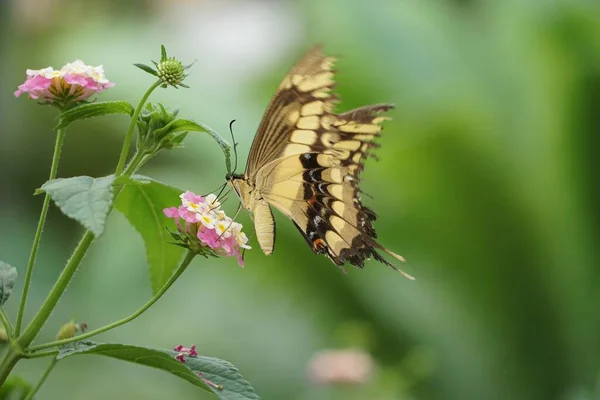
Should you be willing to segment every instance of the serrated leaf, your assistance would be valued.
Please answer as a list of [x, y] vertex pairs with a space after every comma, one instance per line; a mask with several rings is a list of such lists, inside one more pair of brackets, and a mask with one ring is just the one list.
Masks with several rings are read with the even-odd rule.
[[116, 177], [112, 184], [116, 186], [119, 185], [142, 185], [147, 184], [153, 182], [152, 178], [147, 177], [143, 175], [136, 174], [131, 176], [126, 175], [122, 175], [118, 177]]
[[223, 152], [225, 157], [226, 167], [228, 172], [231, 171], [231, 146], [215, 131], [209, 127], [203, 124], [194, 121], [182, 119], [178, 119], [169, 124], [169, 132], [172, 133], [180, 131], [196, 132], [200, 132], [209, 134], [218, 144]]
[[157, 71], [156, 71], [152, 68], [151, 67], [144, 64], [138, 63], [134, 63], [136, 64], [132, 64], [135, 66], [152, 75], [156, 76], [158, 75]]
[[78, 120], [113, 114], [124, 114], [133, 115], [134, 107], [129, 103], [125, 101], [112, 101], [108, 102], [100, 102], [83, 104], [62, 113], [59, 117], [59, 122], [55, 128], [55, 130], [63, 128]]
[[60, 178], [46, 182], [40, 189], [50, 195], [53, 200], [65, 215], [80, 222], [85, 228], [91, 231], [95, 237], [99, 237], [103, 232], [106, 218], [109, 212], [113, 199], [113, 187], [114, 175], [110, 175], [102, 178], [94, 178], [87, 176], [83, 176], [68, 178]]
[[12, 292], [13, 287], [18, 275], [16, 268], [4, 262], [0, 261], [0, 306], [5, 304]]
[[31, 384], [24, 379], [18, 376], [13, 376], [8, 379], [0, 388], [0, 400], [21, 400], [25, 399], [32, 389]]
[[116, 209], [121, 212], [141, 235], [145, 245], [150, 272], [150, 277], [153, 294], [159, 291], [171, 276], [183, 255], [185, 250], [167, 243], [171, 240], [170, 233], [164, 228], [172, 226], [173, 221], [163, 214], [163, 209], [175, 206], [181, 203], [179, 197], [183, 190], [171, 187], [145, 177], [142, 183], [131, 182], [126, 184], [121, 191], [115, 204]]
[[[186, 357], [185, 365], [175, 358], [177, 351], [153, 349], [138, 346], [119, 344], [102, 344], [89, 341], [81, 341], [73, 344], [62, 346], [56, 359], [60, 359], [76, 355], [91, 354], [100, 355], [151, 367], [160, 369], [183, 379], [205, 390], [215, 393], [222, 400], [260, 400], [252, 387], [241, 375], [236, 367], [226, 361], [211, 357], [198, 356], [194, 357]], [[202, 373], [204, 378], [217, 385], [222, 385], [222, 390], [207, 385], [197, 373]]]

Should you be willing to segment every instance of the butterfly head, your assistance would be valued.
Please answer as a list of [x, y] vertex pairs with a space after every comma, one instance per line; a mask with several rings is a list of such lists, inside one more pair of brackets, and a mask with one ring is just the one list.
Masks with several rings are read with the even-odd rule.
[[249, 184], [247, 176], [243, 174], [227, 173], [226, 178], [227, 182], [231, 185], [240, 199], [242, 203], [245, 208], [250, 209], [252, 205], [253, 195], [253, 187]]

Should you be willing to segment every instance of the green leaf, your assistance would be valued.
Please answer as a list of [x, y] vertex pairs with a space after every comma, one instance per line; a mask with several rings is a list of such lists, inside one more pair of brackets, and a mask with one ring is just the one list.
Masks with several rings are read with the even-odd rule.
[[0, 388], [0, 400], [21, 400], [25, 399], [32, 389], [32, 386], [25, 379], [18, 376], [13, 376], [8, 379]]
[[163, 61], [167, 60], [167, 54], [166, 49], [164, 45], [161, 45], [161, 61]]
[[56, 204], [66, 216], [76, 220], [93, 233], [95, 237], [99, 237], [103, 232], [106, 218], [110, 209], [113, 199], [113, 187], [114, 175], [110, 175], [102, 178], [92, 178], [88, 176], [83, 176], [68, 178], [60, 178], [46, 182], [36, 193], [43, 192], [49, 194]]
[[[151, 367], [160, 369], [183, 379], [205, 390], [215, 393], [222, 400], [258, 400], [259, 398], [250, 384], [242, 377], [237, 368], [230, 363], [216, 358], [200, 356], [194, 357], [186, 357], [185, 365], [174, 357], [179, 353], [169, 350], [162, 350], [122, 344], [102, 344], [89, 341], [81, 341], [73, 344], [62, 346], [56, 359], [61, 359], [75, 355], [90, 354], [100, 355]], [[206, 384], [197, 373], [202, 373], [204, 378], [217, 385], [222, 385], [221, 390]]]
[[156, 71], [152, 68], [151, 67], [144, 64], [138, 63], [134, 63], [136, 64], [132, 64], [135, 66], [152, 75], [156, 76], [158, 75], [157, 71]]
[[206, 125], [189, 120], [181, 119], [177, 119], [168, 125], [170, 133], [181, 131], [198, 132], [206, 133], [210, 135], [219, 145], [224, 153], [226, 165], [227, 172], [231, 172], [231, 146], [215, 131]]
[[129, 221], [142, 237], [145, 245], [150, 272], [150, 276], [153, 293], [158, 292], [171, 276], [182, 257], [185, 250], [168, 243], [171, 239], [170, 235], [166, 228], [173, 225], [173, 221], [163, 214], [163, 209], [180, 204], [179, 196], [184, 190], [171, 187], [145, 177], [134, 179], [126, 183], [118, 197], [115, 206]]
[[110, 102], [100, 102], [83, 104], [62, 113], [59, 117], [59, 122], [55, 128], [55, 130], [63, 128], [78, 120], [107, 115], [112, 114], [124, 114], [133, 115], [134, 107], [129, 103], [125, 101], [112, 101]]
[[13, 287], [18, 275], [16, 268], [4, 262], [0, 261], [0, 306], [4, 305], [7, 300], [11, 294]]

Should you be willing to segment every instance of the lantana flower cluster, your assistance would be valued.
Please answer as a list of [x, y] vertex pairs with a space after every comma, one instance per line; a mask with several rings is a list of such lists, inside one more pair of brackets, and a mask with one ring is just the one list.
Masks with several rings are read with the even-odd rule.
[[104, 90], [114, 86], [114, 84], [105, 77], [104, 70], [102, 65], [94, 67], [86, 65], [83, 61], [77, 60], [64, 66], [59, 70], [55, 70], [51, 67], [44, 68], [39, 70], [33, 70], [29, 69], [26, 71], [27, 77], [26, 81], [18, 87], [14, 94], [17, 98], [22, 94], [26, 93], [31, 99], [41, 99], [49, 103], [54, 103], [71, 104], [84, 101], [93, 95], [100, 93]]
[[209, 248], [219, 255], [232, 256], [237, 257], [239, 265], [243, 267], [242, 249], [251, 249], [247, 244], [248, 238], [242, 230], [243, 226], [229, 218], [222, 209], [216, 195], [210, 194], [205, 197], [186, 190], [180, 196], [182, 204], [178, 207], [171, 207], [163, 210], [166, 217], [174, 219], [178, 230], [188, 237], [193, 235], [201, 246]]

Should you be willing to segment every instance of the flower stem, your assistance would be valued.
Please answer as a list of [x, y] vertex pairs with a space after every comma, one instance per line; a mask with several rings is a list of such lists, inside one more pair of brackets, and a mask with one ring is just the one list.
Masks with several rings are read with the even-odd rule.
[[36, 351], [57, 346], [60, 346], [69, 343], [82, 340], [99, 334], [115, 328], [131, 321], [138, 317], [161, 298], [163, 294], [167, 291], [184, 271], [194, 258], [196, 254], [190, 251], [177, 269], [165, 284], [151, 299], [135, 312], [127, 317], [102, 327], [71, 338], [59, 340], [38, 345], [32, 346], [27, 349], [29, 351]]
[[[21, 298], [17, 316], [14, 335], [17, 336], [20, 334], [26, 302], [32, 274], [38, 250], [41, 237], [50, 203], [50, 196], [46, 193], [44, 200], [33, 242], [27, 266]], [[66, 129], [58, 129], [57, 132], [53, 157], [50, 171], [49, 180], [55, 179], [57, 174], [58, 166], [63, 143], [65, 137]]]
[[50, 373], [59, 361], [55, 358], [53, 358], [44, 372], [40, 378], [40, 379], [34, 388], [27, 396], [24, 400], [31, 400], [40, 388], [47, 378]]
[[23, 354], [23, 358], [28, 359], [33, 359], [37, 358], [50, 357], [50, 356], [55, 357], [59, 354], [59, 351], [55, 350], [51, 350], [53, 351], [42, 351], [34, 353], [25, 353]]
[[19, 347], [13, 346], [14, 342], [9, 345], [8, 350], [5, 354], [0, 364], [0, 387], [1, 387], [14, 367], [17, 363], [23, 356], [23, 355]]
[[13, 334], [13, 328], [8, 317], [7, 316], [3, 307], [1, 305], [0, 307], [0, 320], [1, 320], [5, 330], [7, 337], [7, 341], [9, 344], [12, 340]]
[[68, 262], [36, 315], [20, 337], [17, 338], [17, 342], [22, 348], [26, 348], [30, 344], [49, 317], [68, 285], [89, 247], [94, 240], [94, 236], [92, 232], [88, 230], [84, 234]]
[[153, 91], [162, 84], [163, 84], [163, 80], [158, 80], [148, 89], [140, 101], [132, 116], [125, 138], [120, 156], [115, 172], [115, 176], [120, 176], [124, 169], [127, 158], [131, 144], [133, 136], [134, 129], [137, 123], [139, 115], [141, 112], [148, 98]]

